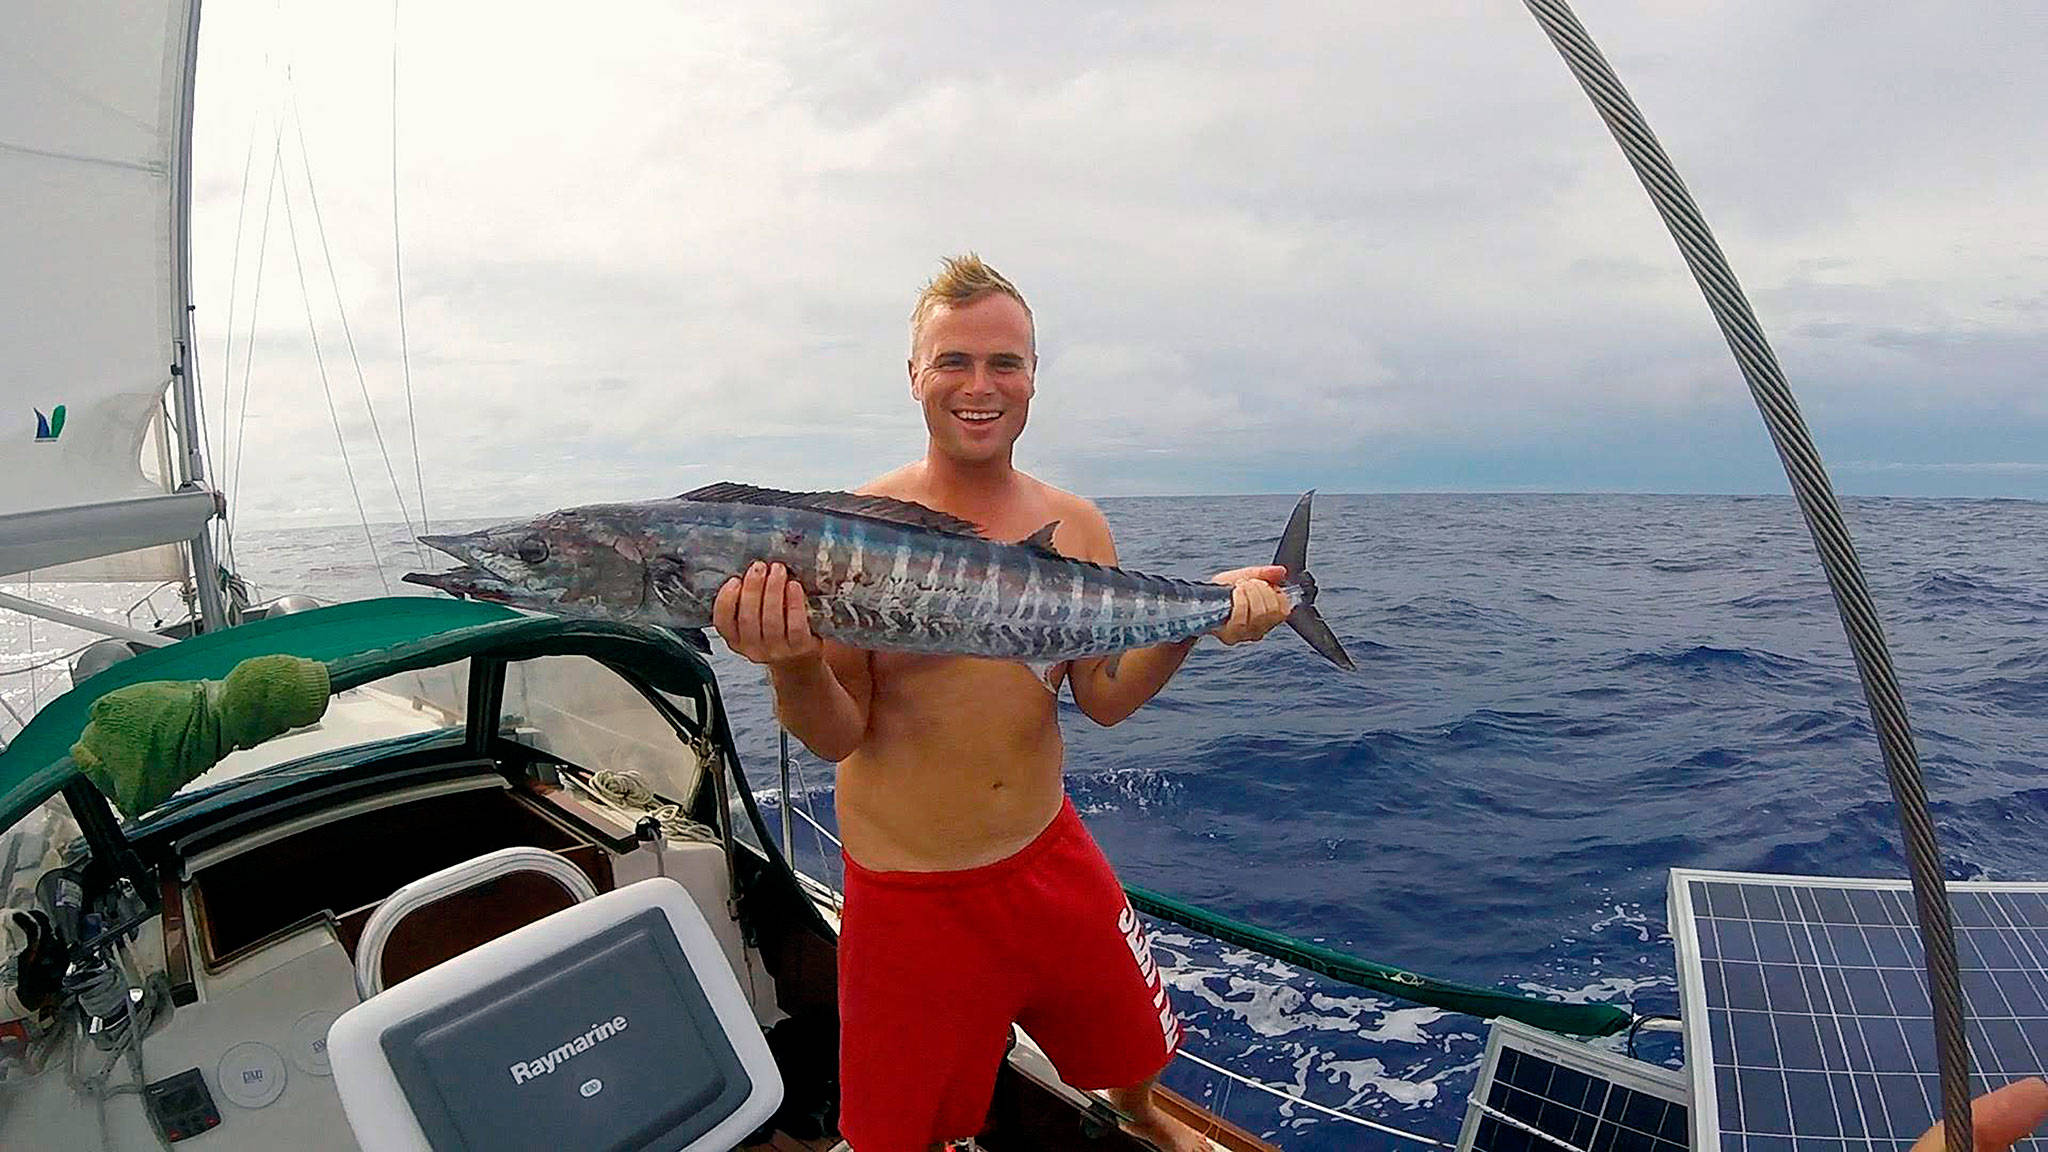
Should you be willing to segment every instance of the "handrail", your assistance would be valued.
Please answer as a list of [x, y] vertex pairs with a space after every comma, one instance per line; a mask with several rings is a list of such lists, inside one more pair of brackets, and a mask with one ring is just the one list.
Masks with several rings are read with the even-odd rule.
[[1126, 884], [1125, 890], [1134, 909], [1328, 977], [1416, 1003], [1486, 1018], [1507, 1017], [1550, 1032], [1594, 1036], [1609, 1036], [1628, 1028], [1634, 1016], [1625, 1008], [1609, 1003], [1571, 1003], [1543, 999], [1429, 977], [1355, 957], [1299, 939], [1231, 919], [1144, 888]]

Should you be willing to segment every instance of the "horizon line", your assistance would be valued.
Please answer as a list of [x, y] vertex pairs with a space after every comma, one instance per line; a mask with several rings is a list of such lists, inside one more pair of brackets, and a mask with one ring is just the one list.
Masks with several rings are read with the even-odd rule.
[[[1660, 492], [1616, 489], [1558, 490], [1530, 489], [1402, 489], [1375, 491], [1329, 491], [1313, 489], [1318, 497], [1551, 497], [1602, 496], [1674, 499], [1795, 499], [1791, 492]], [[1297, 499], [1303, 492], [1277, 490], [1265, 492], [1206, 492], [1133, 493], [1087, 496], [1090, 500], [1103, 502], [1169, 499]], [[1877, 494], [1836, 494], [1838, 501], [1931, 501], [2048, 504], [2048, 499], [2034, 497]], [[243, 531], [322, 529], [361, 529], [362, 520], [281, 524], [265, 527], [244, 527]], [[498, 518], [511, 519], [522, 515], [537, 516], [553, 508], [526, 513], [497, 511], [434, 517], [440, 522], [465, 522]], [[369, 520], [371, 528], [406, 527], [407, 520]]]

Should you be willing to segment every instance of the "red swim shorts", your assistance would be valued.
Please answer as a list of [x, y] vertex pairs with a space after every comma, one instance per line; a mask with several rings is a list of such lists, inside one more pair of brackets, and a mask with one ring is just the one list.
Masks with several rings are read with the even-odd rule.
[[1012, 1023], [1021, 1024], [1070, 1085], [1087, 1090], [1136, 1085], [1164, 1069], [1182, 1037], [1151, 954], [1149, 937], [1069, 800], [1046, 830], [1015, 855], [981, 868], [946, 872], [876, 872], [845, 860], [845, 897], [838, 953], [842, 1133], [856, 1152], [923, 1152], [935, 1142], [973, 1136], [983, 1127]]

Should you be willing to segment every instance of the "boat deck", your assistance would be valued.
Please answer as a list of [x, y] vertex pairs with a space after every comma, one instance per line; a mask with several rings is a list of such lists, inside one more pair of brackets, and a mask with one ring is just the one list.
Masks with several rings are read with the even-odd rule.
[[[1208, 1137], [1212, 1147], [1220, 1152], [1280, 1152], [1277, 1148], [1249, 1132], [1221, 1119], [1167, 1088], [1154, 1087], [1154, 1100], [1163, 1112], [1188, 1124]], [[742, 1146], [737, 1152], [830, 1152], [841, 1147], [838, 1140], [831, 1138], [807, 1140], [776, 1132], [768, 1140]], [[1000, 1136], [990, 1135], [988, 1147], [993, 1152], [1010, 1152], [1010, 1145], [1002, 1142]]]

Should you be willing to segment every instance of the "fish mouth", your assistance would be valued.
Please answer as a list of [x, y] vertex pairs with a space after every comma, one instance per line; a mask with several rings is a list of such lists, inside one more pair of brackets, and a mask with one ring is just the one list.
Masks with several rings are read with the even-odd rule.
[[[470, 537], [466, 535], [423, 535], [416, 538], [420, 543], [462, 561], [466, 567], [472, 565], [474, 559], [469, 546]], [[410, 574], [403, 579], [412, 580], [414, 574]], [[478, 576], [486, 576], [483, 572], [477, 571]], [[423, 581], [412, 581], [418, 583]]]
[[402, 575], [402, 581], [436, 589], [458, 598], [510, 604], [518, 597], [518, 591], [510, 585], [485, 571], [467, 565], [444, 572], [436, 573], [415, 572]]

